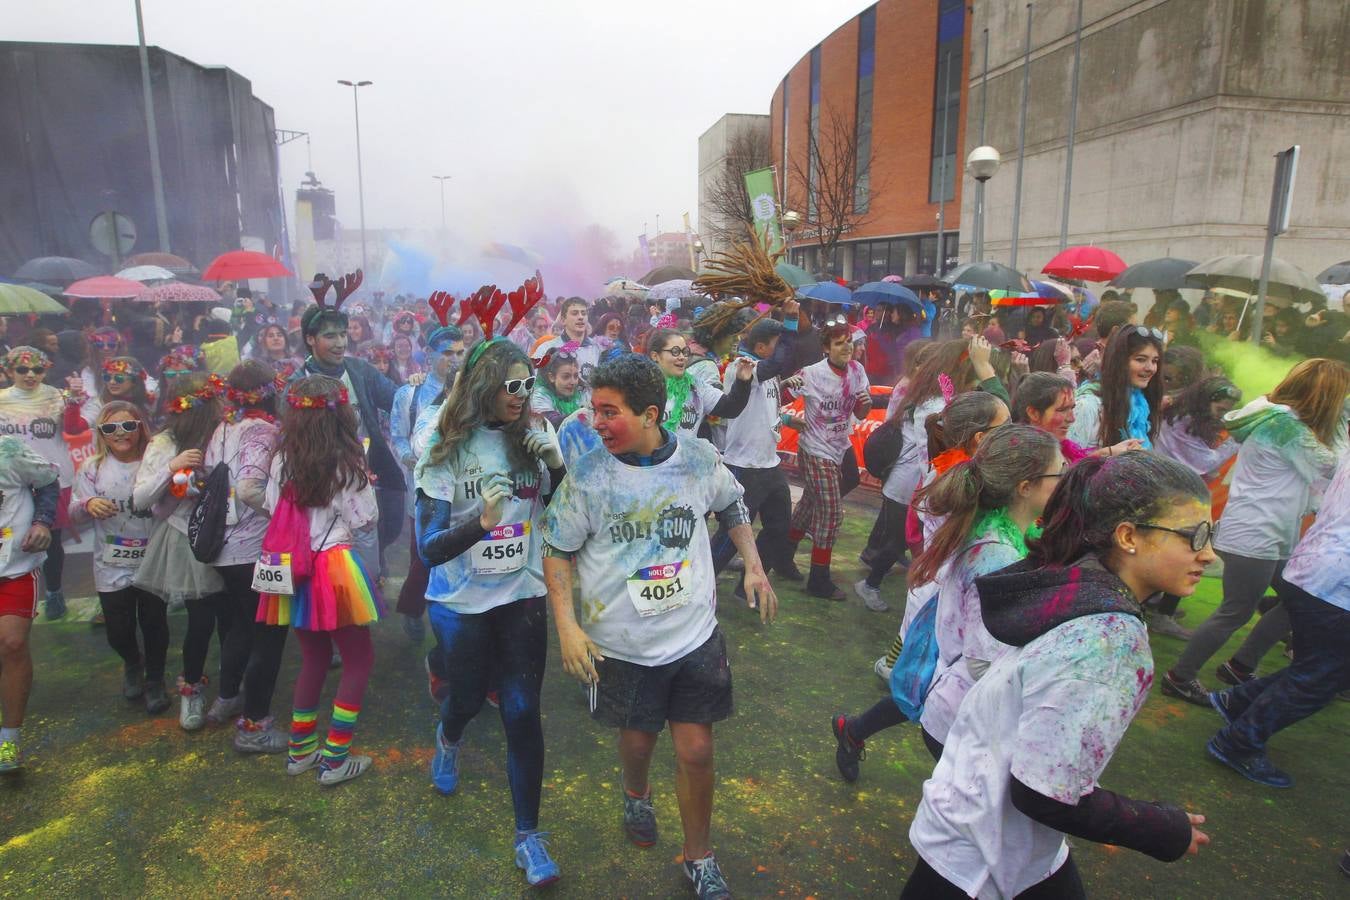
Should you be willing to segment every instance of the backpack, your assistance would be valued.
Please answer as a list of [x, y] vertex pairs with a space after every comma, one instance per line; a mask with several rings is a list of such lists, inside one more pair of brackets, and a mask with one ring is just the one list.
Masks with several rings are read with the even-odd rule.
[[294, 486], [288, 483], [282, 490], [262, 542], [261, 550], [265, 553], [289, 553], [292, 577], [297, 580], [311, 576], [313, 572], [314, 554], [311, 548], [309, 513], [296, 504]]
[[903, 434], [901, 428], [900, 416], [896, 415], [873, 430], [864, 441], [863, 453], [865, 468], [871, 475], [879, 480], [884, 480], [899, 457], [903, 446]]
[[231, 496], [230, 472], [227, 463], [223, 461], [215, 466], [208, 475], [189, 519], [187, 533], [190, 548], [197, 561], [204, 564], [211, 564], [220, 556], [225, 540], [226, 523]]
[[893, 700], [909, 721], [918, 722], [923, 711], [924, 702], [933, 682], [939, 658], [935, 627], [938, 598], [936, 593], [916, 614], [905, 637], [902, 649], [892, 669], [890, 685]]

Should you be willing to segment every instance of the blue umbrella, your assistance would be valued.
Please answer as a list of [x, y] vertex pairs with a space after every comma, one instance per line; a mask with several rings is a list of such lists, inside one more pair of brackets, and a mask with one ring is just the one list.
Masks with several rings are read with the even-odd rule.
[[910, 289], [898, 284], [881, 281], [864, 284], [852, 293], [852, 301], [871, 307], [883, 304], [904, 306], [917, 313], [922, 313], [924, 308], [918, 297]]
[[813, 284], [802, 286], [797, 292], [799, 297], [818, 300], [829, 303], [848, 304], [855, 303], [852, 292], [847, 288], [832, 281], [824, 281]]

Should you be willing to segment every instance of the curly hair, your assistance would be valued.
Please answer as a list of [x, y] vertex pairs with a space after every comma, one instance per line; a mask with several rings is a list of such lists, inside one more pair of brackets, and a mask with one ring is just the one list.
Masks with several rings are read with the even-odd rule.
[[[293, 485], [295, 501], [300, 507], [326, 507], [341, 490], [350, 487], [364, 488], [369, 482], [363, 449], [358, 434], [358, 420], [354, 408], [348, 404], [297, 409], [287, 404], [281, 420], [279, 451], [282, 459], [281, 482]], [[327, 397], [337, 395], [344, 387], [340, 380], [321, 375], [312, 375], [298, 380], [290, 386], [290, 393], [299, 397]]]
[[593, 372], [591, 378], [592, 393], [605, 387], [616, 391], [623, 397], [625, 403], [634, 413], [641, 414], [651, 407], [655, 407], [662, 415], [666, 404], [666, 378], [657, 363], [649, 357], [635, 354], [626, 354], [599, 366]]
[[[503, 390], [510, 369], [515, 365], [523, 365], [531, 376], [534, 372], [533, 365], [524, 352], [510, 340], [493, 340], [472, 363], [461, 370], [441, 409], [432, 443], [428, 451], [426, 465], [441, 465], [454, 458], [478, 428], [489, 425], [493, 420], [493, 408], [498, 392]], [[527, 471], [534, 465], [523, 441], [530, 427], [530, 415], [527, 411], [518, 418], [500, 429], [505, 439], [506, 454], [513, 471]]]
[[1224, 376], [1212, 376], [1192, 384], [1181, 391], [1163, 414], [1164, 420], [1170, 424], [1182, 418], [1189, 418], [1189, 429], [1192, 434], [1210, 446], [1217, 444], [1220, 434], [1224, 429], [1222, 418], [1212, 416], [1212, 403], [1221, 399], [1230, 399], [1236, 404], [1242, 398], [1242, 391]]

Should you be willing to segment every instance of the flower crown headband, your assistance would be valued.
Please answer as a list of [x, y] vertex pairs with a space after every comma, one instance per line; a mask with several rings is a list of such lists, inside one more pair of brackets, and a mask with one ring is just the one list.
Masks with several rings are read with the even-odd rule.
[[136, 360], [121, 357], [105, 360], [102, 366], [104, 372], [108, 374], [125, 374], [139, 377], [142, 381], [146, 380], [146, 372]]
[[349, 404], [348, 390], [344, 387], [340, 387], [337, 391], [328, 394], [311, 396], [298, 394], [292, 389], [287, 395], [287, 402], [292, 409], [335, 409]]
[[245, 391], [232, 386], [226, 387], [226, 396], [230, 403], [236, 406], [257, 406], [265, 399], [275, 396], [277, 389], [276, 383], [270, 382], [250, 391]]
[[28, 346], [20, 346], [11, 350], [4, 358], [5, 366], [10, 369], [20, 365], [45, 369], [51, 368], [53, 364], [49, 357], [42, 351], [36, 348]]
[[181, 414], [205, 403], [218, 398], [225, 387], [223, 380], [217, 375], [211, 374], [204, 385], [199, 389], [189, 394], [179, 396], [170, 401], [167, 408], [170, 413]]

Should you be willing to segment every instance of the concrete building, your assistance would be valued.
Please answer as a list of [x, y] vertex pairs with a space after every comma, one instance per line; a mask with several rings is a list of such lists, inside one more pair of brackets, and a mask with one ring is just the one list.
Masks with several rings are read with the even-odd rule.
[[[827, 269], [847, 279], [867, 281], [889, 274], [935, 273], [954, 264], [962, 215], [961, 147], [965, 146], [967, 93], [965, 73], [970, 53], [969, 21], [964, 0], [879, 0], [821, 40], [784, 75], [771, 100], [771, 152], [782, 186], [786, 174], [786, 206], [804, 216], [806, 223], [792, 238], [791, 260], [813, 271]], [[855, 194], [851, 209], [836, 202], [833, 220], [845, 226], [831, 260], [818, 237], [817, 221], [830, 191], [825, 166], [813, 162], [830, 157], [829, 147], [842, 140], [856, 148], [850, 189]], [[939, 254], [939, 215], [945, 252]]]
[[727, 248], [729, 242], [721, 237], [737, 228], [736, 224], [714, 200], [720, 185], [726, 185], [729, 179], [742, 178], [746, 172], [768, 164], [768, 158], [754, 159], [755, 151], [762, 147], [766, 153], [769, 146], [770, 118], [767, 114], [725, 114], [698, 138], [698, 219], [697, 230], [704, 245], [705, 256]]
[[[1276, 254], [1313, 274], [1346, 256], [1350, 238], [1350, 21], [1343, 0], [1085, 0], [1083, 10], [1080, 80], [1067, 243], [1102, 245], [1133, 262], [1166, 255], [1199, 260], [1222, 254], [1262, 252], [1277, 151], [1298, 143], [1301, 151], [1289, 232], [1276, 241]], [[1068, 115], [1078, 0], [1036, 0], [1032, 8], [1026, 145], [1017, 267], [1036, 272], [1058, 251], [1064, 189]], [[984, 0], [974, 3], [963, 156], [983, 141], [1000, 151], [1004, 163], [987, 185], [984, 258], [1009, 262], [1028, 7], [1026, 3]], [[962, 256], [969, 256], [974, 190], [962, 196]], [[982, 70], [986, 34], [988, 42], [988, 78]]]

